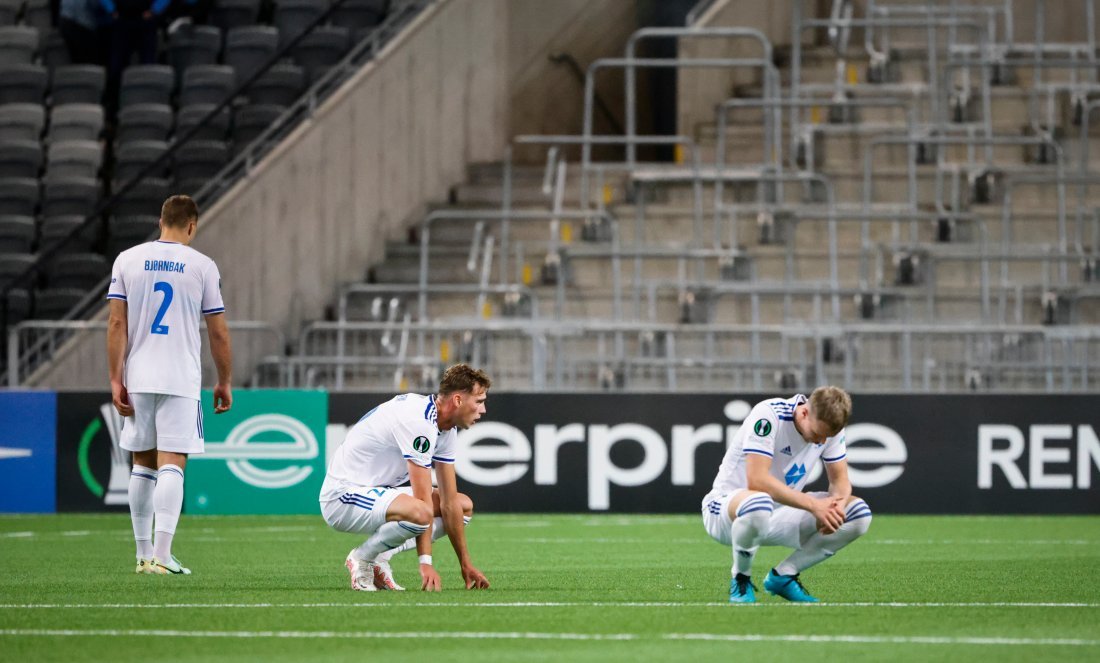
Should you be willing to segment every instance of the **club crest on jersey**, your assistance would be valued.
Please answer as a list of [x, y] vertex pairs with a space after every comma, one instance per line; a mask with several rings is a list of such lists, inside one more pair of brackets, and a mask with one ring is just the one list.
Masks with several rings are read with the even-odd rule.
[[413, 447], [417, 452], [421, 453], [425, 453], [429, 450], [430, 446], [430, 442], [425, 436], [419, 436], [414, 439], [413, 443]]
[[759, 419], [754, 425], [753, 430], [755, 434], [760, 437], [766, 437], [771, 433], [772, 427], [769, 421], [765, 419]]

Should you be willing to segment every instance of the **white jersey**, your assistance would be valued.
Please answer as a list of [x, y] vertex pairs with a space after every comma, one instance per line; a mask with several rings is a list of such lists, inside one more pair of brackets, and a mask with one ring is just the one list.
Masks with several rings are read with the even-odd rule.
[[201, 391], [200, 326], [202, 316], [225, 312], [220, 287], [220, 274], [214, 261], [200, 252], [178, 243], [159, 240], [136, 246], [121, 253], [115, 260], [107, 298], [127, 302], [128, 346], [125, 362], [124, 384], [129, 392], [169, 394], [199, 400]]
[[712, 494], [728, 494], [748, 487], [745, 466], [746, 454], [758, 454], [772, 459], [770, 473], [792, 489], [801, 491], [818, 462], [835, 463], [846, 458], [845, 429], [819, 445], [805, 441], [796, 429], [794, 422], [794, 409], [808, 400], [804, 395], [798, 394], [790, 399], [770, 399], [757, 404], [734, 436], [725, 454], [712, 488]]
[[456, 428], [443, 432], [438, 430], [434, 397], [415, 394], [402, 394], [370, 410], [348, 432], [343, 442], [336, 450], [330, 463], [320, 497], [321, 501], [339, 498], [346, 486], [396, 487], [408, 481], [408, 461], [430, 469], [434, 462], [455, 463]]

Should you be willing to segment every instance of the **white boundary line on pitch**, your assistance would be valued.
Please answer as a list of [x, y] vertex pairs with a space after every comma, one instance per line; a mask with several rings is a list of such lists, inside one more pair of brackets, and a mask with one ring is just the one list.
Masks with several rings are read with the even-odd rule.
[[145, 637], [221, 638], [330, 639], [479, 639], [526, 640], [618, 641], [675, 640], [735, 642], [797, 642], [820, 643], [967, 645], [1034, 646], [1069, 646], [1100, 647], [1100, 640], [1047, 638], [906, 636], [836, 635], [783, 635], [684, 633], [662, 634], [655, 637], [629, 633], [556, 633], [534, 632], [390, 632], [286, 631], [194, 631], [147, 629], [86, 629], [1, 629], [0, 636], [67, 637]]
[[[329, 602], [307, 603], [183, 603], [161, 604], [122, 603], [112, 604], [57, 604], [41, 603], [19, 604], [0, 604], [0, 609], [153, 609], [160, 608], [183, 609], [219, 609], [316, 608], [396, 608], [451, 607], [467, 609], [473, 608], [612, 607], [657, 607], [680, 608], [726, 607], [729, 602], [550, 602], [500, 602], [478, 603], [446, 602], [395, 602], [349, 603]], [[772, 602], [747, 605], [748, 609], [776, 607], [802, 609], [840, 607], [903, 608], [1100, 608], [1100, 603], [1092, 602], [835, 602], [810, 603]]]

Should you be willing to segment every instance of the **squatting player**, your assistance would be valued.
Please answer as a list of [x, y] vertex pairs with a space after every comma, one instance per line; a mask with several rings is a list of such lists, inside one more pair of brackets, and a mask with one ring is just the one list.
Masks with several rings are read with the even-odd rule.
[[[789, 399], [771, 399], [757, 404], [738, 430], [724, 457], [710, 493], [702, 501], [703, 526], [711, 537], [725, 545], [732, 545], [733, 562], [729, 601], [736, 603], [755, 603], [755, 587], [751, 581], [753, 559], [760, 545], [785, 546], [795, 551], [768, 573], [763, 585], [767, 592], [795, 602], [816, 602], [798, 579], [801, 572], [824, 560], [868, 531], [872, 514], [865, 501], [852, 495], [847, 469], [844, 428], [852, 411], [850, 395], [836, 386], [816, 388], [808, 399], [801, 393]], [[824, 461], [830, 491], [806, 493], [801, 491], [819, 461]]]
[[160, 219], [160, 239], [125, 250], [115, 260], [107, 297], [109, 304], [107, 347], [113, 405], [124, 419], [119, 446], [134, 454], [128, 496], [137, 551], [137, 573], [190, 574], [172, 554], [172, 543], [181, 511], [184, 487], [184, 471], [188, 455], [204, 453], [201, 403], [200, 324], [204, 317], [218, 377], [213, 396], [216, 415], [231, 409], [232, 356], [218, 269], [212, 259], [189, 247], [198, 223], [198, 207], [188, 195], [175, 195], [163, 202]]
[[[369, 411], [350, 430], [331, 461], [319, 497], [322, 516], [335, 530], [368, 536], [366, 541], [351, 551], [345, 561], [354, 591], [403, 590], [393, 579], [388, 558], [415, 545], [419, 553], [421, 589], [439, 592], [442, 582], [432, 563], [432, 542], [447, 534], [460, 563], [461, 573], [467, 588], [489, 588], [488, 580], [470, 561], [464, 530], [472, 515], [473, 503], [466, 495], [458, 493], [454, 466], [457, 431], [475, 424], [484, 412], [490, 380], [485, 373], [461, 363], [450, 367], [442, 376], [437, 395], [401, 394]], [[431, 470], [435, 469], [438, 488], [433, 490]], [[410, 487], [399, 487], [408, 480]]]

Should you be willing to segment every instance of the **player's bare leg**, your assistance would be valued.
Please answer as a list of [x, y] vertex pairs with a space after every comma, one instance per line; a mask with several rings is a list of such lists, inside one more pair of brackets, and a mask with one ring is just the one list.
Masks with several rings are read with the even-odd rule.
[[392, 501], [387, 509], [387, 521], [360, 546], [351, 551], [345, 561], [345, 565], [349, 572], [352, 588], [358, 591], [375, 591], [375, 560], [383, 552], [397, 548], [409, 541], [415, 542], [415, 537], [424, 532], [431, 522], [431, 507], [424, 502], [408, 495], [400, 494]]
[[[375, 560], [374, 569], [375, 585], [377, 589], [400, 591], [405, 589], [394, 581], [390, 560], [397, 554], [415, 548], [415, 539], [410, 539], [400, 546], [391, 550], [381, 553]], [[432, 537], [433, 543], [447, 534], [443, 522], [438, 491], [433, 489], [432, 497], [434, 518], [433, 522]], [[457, 500], [463, 511], [463, 526], [468, 525], [472, 518], [473, 508], [473, 501], [465, 494], [457, 493]]]

